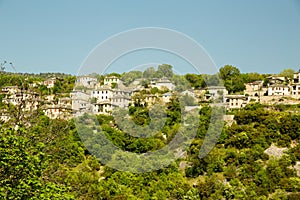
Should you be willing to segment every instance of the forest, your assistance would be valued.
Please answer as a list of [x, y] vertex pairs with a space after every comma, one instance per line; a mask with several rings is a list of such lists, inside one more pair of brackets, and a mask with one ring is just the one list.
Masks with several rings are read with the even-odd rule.
[[[204, 141], [212, 116], [212, 108], [204, 103], [197, 114], [197, 124], [192, 124], [196, 129], [195, 137], [187, 148], [185, 156], [180, 157], [167, 166], [158, 170], [142, 173], [135, 173], [117, 170], [106, 165], [105, 162], [113, 163], [117, 161], [118, 157], [117, 153], [100, 152], [105, 161], [99, 160], [90, 150], [99, 148], [93, 145], [93, 140], [101, 134], [107, 138], [116, 146], [124, 151], [137, 153], [154, 152], [166, 146], [175, 136], [181, 125], [181, 119], [180, 104], [178, 99], [173, 99], [167, 104], [166, 117], [166, 122], [158, 133], [148, 138], [139, 138], [128, 135], [117, 127], [116, 119], [112, 116], [100, 115], [95, 116], [92, 129], [96, 131], [95, 137], [83, 143], [83, 138], [78, 132], [88, 127], [78, 127], [78, 121], [86, 122], [88, 116], [85, 115], [78, 119], [49, 119], [40, 109], [24, 114], [22, 118], [14, 118], [7, 122], [0, 122], [0, 199], [125, 199], [184, 199], [188, 200], [209, 199], [300, 199], [300, 179], [294, 166], [300, 159], [300, 116], [297, 111], [300, 105], [264, 105], [257, 103], [252, 103], [241, 109], [228, 111], [227, 114], [234, 115], [234, 122], [230, 124], [225, 123], [220, 136], [216, 144], [206, 157], [199, 158], [199, 152]], [[267, 76], [254, 73], [242, 74], [230, 65], [219, 72], [229, 91], [238, 92], [243, 90], [241, 83], [263, 79]], [[46, 77], [35, 75], [27, 75], [0, 73], [0, 86], [9, 85], [21, 85], [25, 88], [34, 81], [42, 81]], [[41, 87], [36, 91], [43, 95], [69, 93], [73, 88], [76, 77], [64, 74], [52, 90]], [[139, 106], [132, 106], [129, 110], [131, 119], [137, 124], [141, 126], [149, 124], [149, 109]], [[195, 88], [202, 88], [206, 86], [205, 76], [190, 74], [178, 77], [173, 80], [186, 79]], [[280, 158], [267, 155], [264, 151], [272, 145], [287, 149]], [[0, 109], [9, 112], [22, 112], [12, 105], [8, 106], [1, 103]], [[129, 80], [133, 76], [122, 74], [124, 81]], [[142, 163], [136, 162], [136, 169], [145, 167]], [[158, 164], [164, 160], [157, 160]], [[99, 76], [100, 82], [103, 77]]]

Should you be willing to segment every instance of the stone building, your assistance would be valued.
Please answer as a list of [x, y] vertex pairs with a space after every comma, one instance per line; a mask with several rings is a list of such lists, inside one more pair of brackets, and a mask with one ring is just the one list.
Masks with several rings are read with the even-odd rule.
[[247, 97], [244, 95], [226, 95], [225, 98], [226, 105], [227, 109], [233, 109], [242, 108], [244, 107], [248, 104], [249, 100], [248, 102], [248, 97]]
[[268, 87], [268, 96], [289, 96], [291, 92], [290, 93], [290, 89], [289, 86], [282, 84], [274, 84], [269, 86]]

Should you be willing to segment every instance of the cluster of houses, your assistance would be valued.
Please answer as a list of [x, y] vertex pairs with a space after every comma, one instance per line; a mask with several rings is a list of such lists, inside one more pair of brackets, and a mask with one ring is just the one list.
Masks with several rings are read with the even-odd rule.
[[285, 77], [281, 77], [275, 75], [267, 77], [268, 83], [266, 84], [262, 81], [257, 81], [250, 83], [245, 84], [246, 88], [242, 95], [225, 95], [224, 99], [225, 106], [226, 104], [227, 109], [241, 108], [245, 106], [251, 102], [259, 102], [265, 104], [276, 104], [280, 103], [289, 104], [299, 104], [300, 96], [300, 72], [294, 73], [292, 80]]
[[[127, 88], [119, 78], [115, 76], [105, 77], [102, 85], [98, 82], [96, 78], [89, 76], [81, 76], [77, 78], [76, 85], [75, 89], [71, 92], [70, 96], [72, 100], [72, 109], [75, 114], [80, 114], [86, 112], [91, 112], [95, 114], [111, 114], [114, 108], [118, 107], [121, 108], [127, 108], [131, 105], [133, 105], [136, 103], [143, 105], [152, 105], [158, 102], [165, 103], [169, 101], [172, 95], [171, 93], [166, 93], [162, 95], [155, 94], [139, 95], [141, 90], [145, 89], [141, 85], [142, 79], [137, 79], [129, 86]], [[172, 91], [175, 89], [175, 85], [171, 81], [166, 78], [159, 79], [154, 79], [150, 81], [149, 88], [157, 87], [160, 90], [165, 90]], [[113, 86], [117, 85], [117, 87]]]
[[[142, 83], [145, 79], [138, 79], [132, 82], [129, 86], [125, 86], [123, 82], [116, 76], [106, 76], [101, 85], [96, 77], [88, 76], [80, 76], [76, 79], [74, 90], [69, 94], [64, 95], [65, 97], [58, 98], [54, 95], [50, 95], [42, 97], [38, 94], [34, 92], [22, 91], [16, 86], [7, 86], [1, 88], [1, 94], [4, 94], [4, 98], [2, 98], [2, 102], [6, 103], [10, 103], [17, 106], [21, 106], [24, 111], [32, 111], [40, 107], [49, 118], [62, 118], [67, 119], [77, 115], [87, 112], [95, 114], [103, 114], [110, 115], [114, 108], [127, 108], [131, 105], [135, 105], [150, 106], [159, 103], [164, 104], [169, 102], [173, 95], [189, 96], [194, 101], [196, 106], [200, 102], [214, 101], [223, 105], [228, 109], [236, 109], [244, 107], [249, 103], [253, 102], [257, 102], [273, 104], [278, 102], [285, 103], [299, 103], [300, 93], [300, 72], [296, 72], [292, 80], [288, 80], [284, 77], [274, 76], [266, 77], [269, 79], [268, 84], [264, 84], [263, 81], [257, 81], [245, 84], [246, 88], [243, 94], [235, 95], [229, 94], [224, 86], [210, 86], [202, 90], [189, 89], [179, 93], [175, 91], [176, 86], [172, 81], [165, 77], [158, 79], [152, 79], [146, 88]], [[54, 87], [57, 78], [51, 78], [39, 83], [34, 83], [30, 86], [35, 87], [42, 84], [49, 88]], [[164, 93], [141, 93], [141, 91], [149, 91], [155, 87], [161, 91], [167, 91]], [[4, 111], [0, 116], [0, 120], [7, 121], [10, 117]]]
[[[121, 107], [125, 108], [132, 105], [138, 101], [142, 104], [152, 105], [156, 103], [168, 103], [174, 94], [175, 85], [168, 78], [154, 79], [150, 81], [149, 89], [156, 87], [160, 90], [167, 90], [169, 91], [161, 95], [155, 94], [144, 95], [143, 98], [135, 96], [144, 88], [140, 84], [143, 79], [138, 79], [133, 82], [131, 87], [124, 87], [124, 84], [115, 76], [104, 78], [104, 85], [99, 85], [96, 79], [88, 76], [78, 77], [77, 82], [87, 88], [91, 89], [88, 93], [74, 90], [71, 94], [72, 106], [73, 111], [80, 113], [89, 110], [96, 114], [110, 114], [115, 107]], [[258, 102], [266, 104], [275, 104], [279, 102], [289, 104], [298, 104], [300, 96], [300, 72], [296, 72], [292, 80], [288, 80], [287, 78], [274, 75], [266, 78], [269, 79], [268, 84], [264, 84], [263, 80], [245, 84], [246, 90], [241, 94], [228, 94], [228, 92], [224, 86], [210, 86], [202, 90], [196, 90], [192, 89], [181, 92], [180, 94], [190, 96], [197, 102], [213, 101], [223, 104], [228, 110], [242, 108], [252, 102]], [[116, 89], [112, 89], [112, 84], [116, 84], [120, 87]], [[90, 101], [91, 97], [95, 101]]]
[[[12, 104], [20, 109], [26, 114], [26, 113], [30, 114], [33, 111], [41, 108], [48, 117], [52, 119], [61, 118], [68, 119], [72, 117], [71, 101], [71, 97], [66, 97], [56, 98], [55, 95], [51, 95], [41, 96], [40, 94], [29, 89], [25, 90], [20, 89], [18, 86], [5, 86], [1, 88], [0, 94], [4, 97], [2, 99], [2, 103], [8, 104]], [[29, 84], [29, 88], [35, 88], [43, 85], [50, 89], [55, 86], [54, 85], [58, 78], [51, 78], [41, 82], [37, 82]], [[0, 121], [8, 121], [12, 117], [10, 113], [3, 109], [0, 114]], [[68, 96], [69, 94], [64, 95]]]

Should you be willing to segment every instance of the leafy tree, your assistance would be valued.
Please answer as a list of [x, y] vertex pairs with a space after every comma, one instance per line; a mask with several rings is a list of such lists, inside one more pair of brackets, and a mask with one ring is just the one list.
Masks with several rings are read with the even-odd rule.
[[229, 79], [225, 80], [224, 86], [225, 86], [229, 93], [233, 93], [240, 92], [244, 91], [246, 88], [241, 77], [240, 76], [236, 76], [236, 77]]
[[234, 93], [243, 91], [245, 88], [244, 81], [241, 76], [240, 73], [239, 69], [233, 66], [229, 65], [225, 65], [224, 67], [220, 68], [219, 73], [224, 82], [224, 86], [225, 86], [229, 93]]
[[222, 84], [222, 80], [221, 82], [219, 75], [217, 74], [213, 74], [215, 75], [203, 75], [204, 81], [205, 79], [206, 86], [217, 86]]
[[278, 74], [278, 76], [280, 76], [284, 77], [288, 79], [292, 79], [295, 72], [293, 69], [289, 68], [287, 69], [285, 69]]
[[258, 73], [244, 73], [246, 74], [241, 74], [241, 76], [243, 80], [244, 83], [251, 83], [255, 81], [259, 81], [264, 79], [263, 75]]
[[220, 68], [219, 72], [220, 76], [224, 81], [228, 80], [232, 78], [234, 78], [240, 75], [240, 70], [238, 68], [231, 65], [225, 65], [224, 67]]
[[67, 193], [67, 187], [61, 187], [54, 183], [48, 182], [42, 179], [42, 172], [46, 167], [45, 156], [43, 152], [44, 144], [38, 141], [35, 145], [33, 145], [28, 132], [23, 128], [20, 128], [16, 131], [11, 128], [6, 130], [0, 129], [0, 150], [1, 154], [0, 163], [0, 170], [1, 174], [0, 185], [0, 197], [4, 199], [48, 199], [53, 198], [57, 199], [59, 198], [70, 199], [73, 197]]
[[264, 78], [263, 82], [263, 86], [266, 87], [267, 87], [270, 82], [270, 79], [266, 78]]
[[181, 92], [185, 90], [190, 88], [190, 85], [184, 77], [179, 75], [173, 75], [173, 78], [172, 79], [176, 87], [175, 86], [175, 91]]
[[139, 78], [142, 78], [143, 77], [143, 73], [140, 71], [131, 71], [127, 73], [125, 73], [121, 76], [121, 80], [125, 83], [123, 84], [127, 86], [135, 80]]
[[167, 64], [161, 64], [163, 65], [159, 65], [158, 68], [157, 73], [160, 75], [158, 76], [163, 75], [165, 77], [171, 78], [173, 75], [173, 73], [172, 66]]
[[143, 77], [149, 79], [156, 77], [155, 76], [156, 71], [154, 67], [150, 67], [146, 69], [143, 73]]
[[202, 75], [191, 74], [187, 74], [186, 73], [185, 78], [190, 84], [192, 88], [193, 86], [196, 89], [200, 89], [206, 87], [206, 84], [204, 78], [203, 79]]

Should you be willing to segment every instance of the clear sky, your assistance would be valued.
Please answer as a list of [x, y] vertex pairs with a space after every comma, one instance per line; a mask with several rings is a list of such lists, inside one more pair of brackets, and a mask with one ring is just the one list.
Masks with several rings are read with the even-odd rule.
[[292, 68], [296, 70], [300, 69], [300, 1], [296, 0], [209, 0], [205, 1], [197, 0], [178, 1], [174, 0], [153, 0], [149, 1], [133, 0], [86, 1], [76, 0], [53, 0], [49, 1], [33, 0], [0, 0], [0, 62], [6, 60], [13, 63], [19, 72], [62, 72], [76, 74], [83, 61], [92, 49], [98, 44], [113, 35], [132, 28], [149, 27], [162, 27], [176, 30], [190, 36], [203, 46], [215, 62], [218, 68], [228, 64], [236, 66], [243, 72], [277, 73], [286, 68]]

